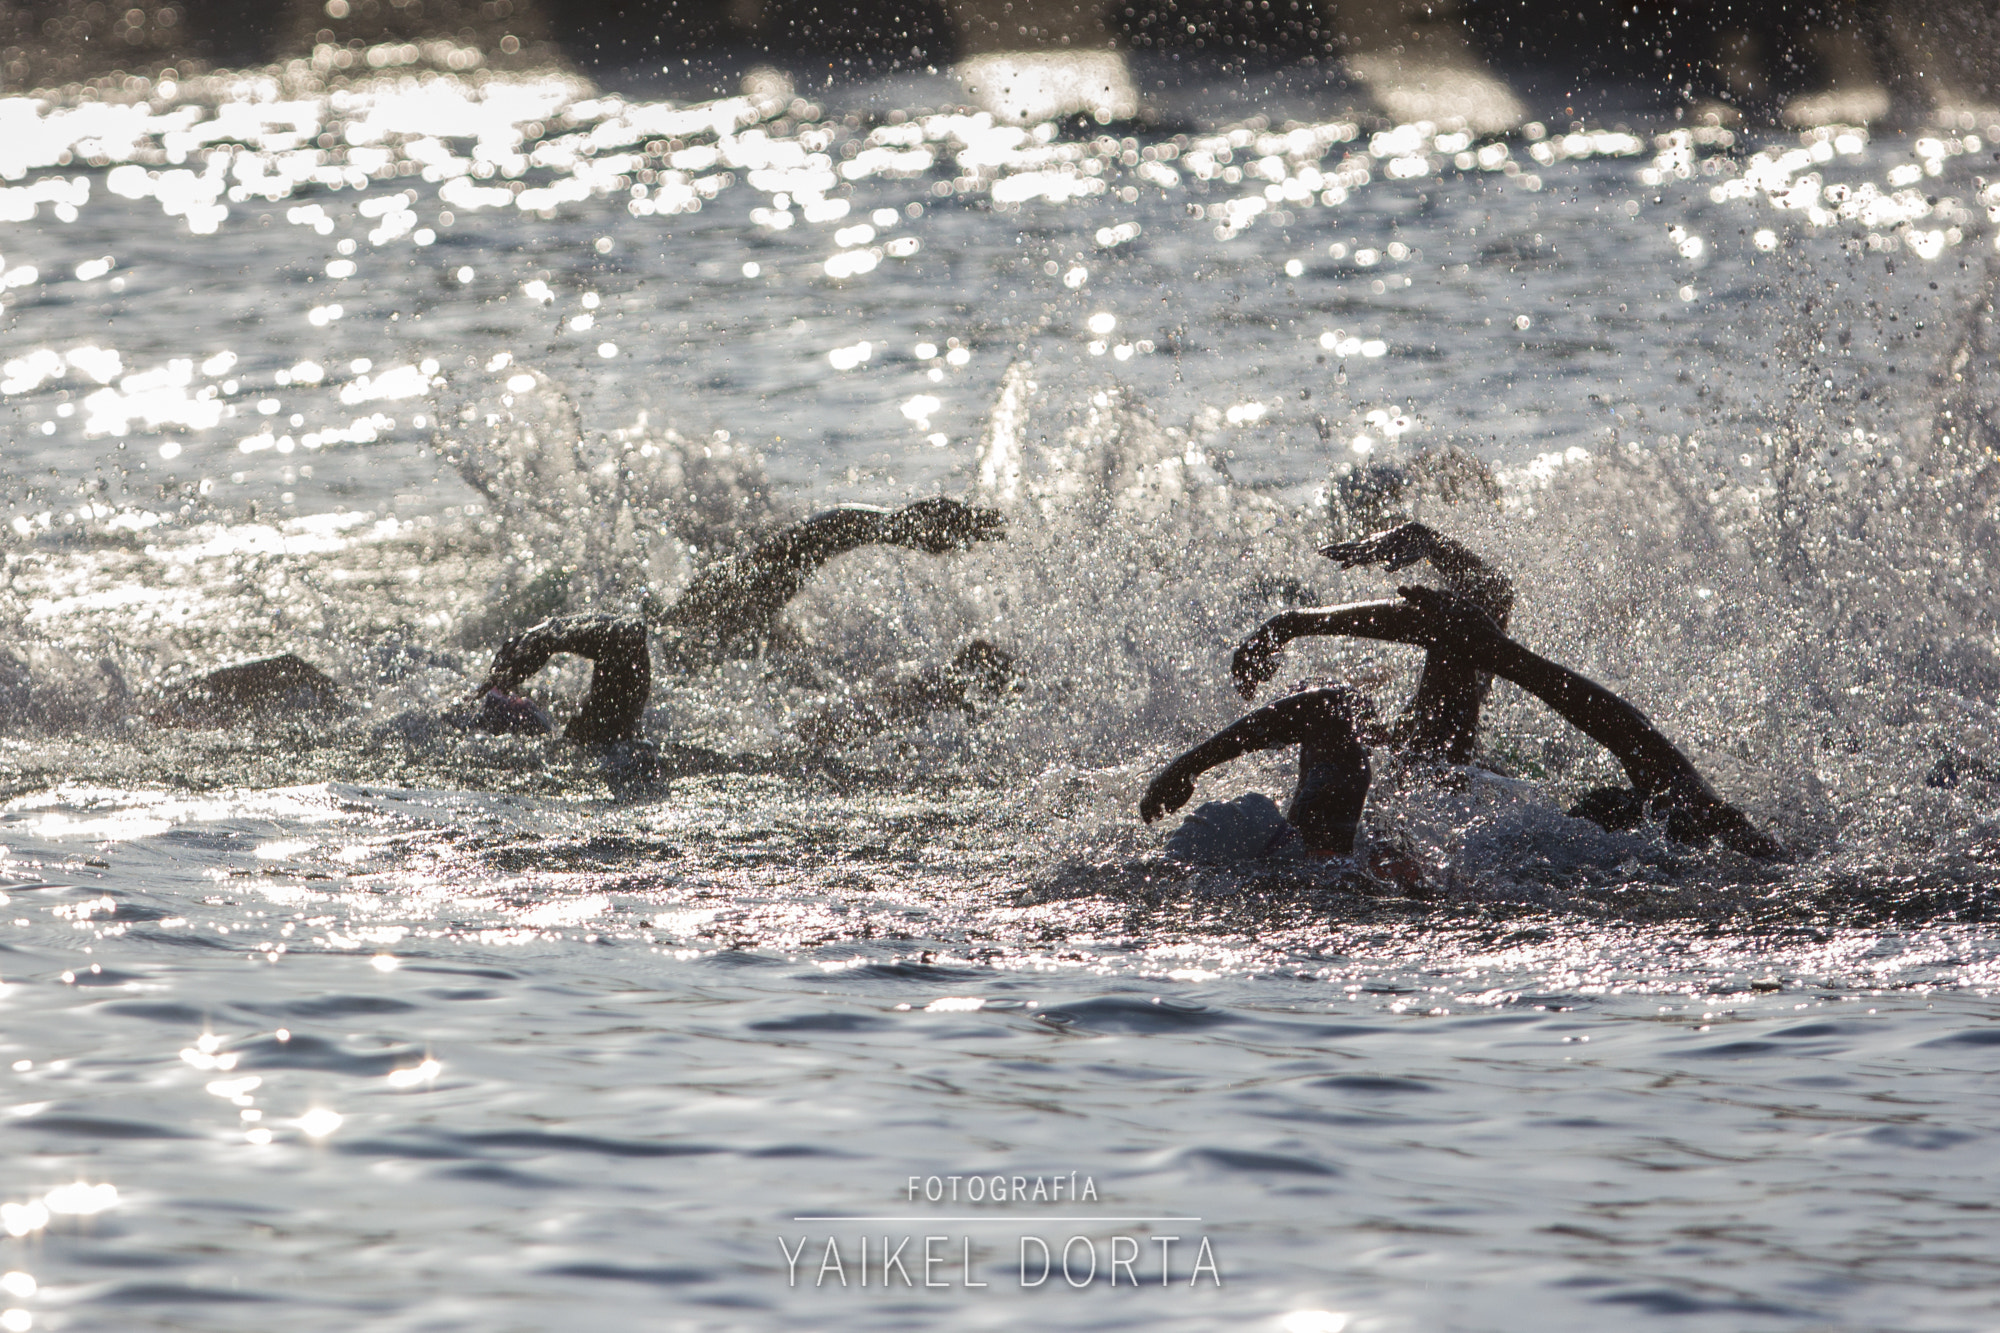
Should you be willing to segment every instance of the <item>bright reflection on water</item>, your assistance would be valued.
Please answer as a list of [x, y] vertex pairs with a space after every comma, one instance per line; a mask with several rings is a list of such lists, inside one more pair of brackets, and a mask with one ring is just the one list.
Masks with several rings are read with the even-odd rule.
[[[378, 46], [96, 102], [0, 102], [0, 296], [11, 333], [0, 376], [14, 431], [0, 464], [0, 909], [9, 1157], [0, 1326], [211, 1327], [662, 1327], [1018, 1325], [1336, 1329], [1977, 1327], [1992, 1322], [1993, 883], [2000, 658], [1991, 601], [1995, 336], [1984, 324], [2000, 194], [1981, 174], [2000, 126], [1973, 119], [1907, 135], [1540, 120], [1505, 138], [1447, 119], [1375, 125], [1318, 76], [1111, 88], [1102, 124], [959, 105], [977, 71], [827, 89], [760, 73], [740, 96], [683, 104], [479, 69], [478, 52], [440, 43]], [[1172, 867], [1131, 807], [1153, 765], [1234, 713], [1227, 647], [1278, 605], [1382, 594], [1392, 582], [1312, 557], [1333, 530], [1377, 517], [1354, 470], [1450, 443], [1490, 468], [1433, 471], [1410, 502], [1515, 575], [1523, 639], [1619, 686], [1800, 854], [1773, 868], [1563, 816], [1609, 766], [1512, 691], [1494, 696], [1487, 771], [1444, 790], [1381, 760], [1370, 836], [1402, 838], [1424, 869], [1414, 894], [1348, 873]], [[655, 783], [561, 746], [438, 729], [504, 631], [558, 608], [629, 608], [788, 512], [942, 491], [1002, 507], [1009, 540], [944, 559], [871, 551], [842, 558], [792, 605], [790, 646], [658, 686], [646, 720], [672, 771]], [[1226, 1283], [1115, 1288], [1020, 1290], [1013, 1252], [978, 1232], [974, 1291], [788, 1285], [795, 1216], [907, 1213], [910, 1175], [1092, 1176], [1108, 1217], [1199, 1217]], [[341, 681], [351, 714], [260, 731], [170, 731], [145, 720], [147, 682], [277, 649], [298, 651]], [[878, 681], [944, 660], [974, 636], [1002, 643], [1027, 667], [1017, 695], [826, 748], [810, 738]], [[1295, 649], [1289, 677], [1333, 672], [1400, 700], [1408, 654], [1331, 643]], [[1273, 759], [1209, 777], [1204, 796], [1283, 784]], [[559, 711], [583, 686], [574, 662], [544, 677]]]

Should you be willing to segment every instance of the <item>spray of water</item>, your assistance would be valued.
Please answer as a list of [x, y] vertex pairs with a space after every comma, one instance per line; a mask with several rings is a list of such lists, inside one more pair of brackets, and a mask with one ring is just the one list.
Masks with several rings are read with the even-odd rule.
[[[1521, 592], [1515, 634], [1631, 697], [1734, 799], [1801, 851], [1780, 882], [1722, 852], [1692, 853], [1651, 830], [1611, 835], [1561, 813], [1580, 790], [1616, 778], [1608, 758], [1524, 696], [1503, 685], [1489, 708], [1483, 773], [1443, 786], [1383, 761], [1370, 816], [1377, 836], [1413, 847], [1433, 895], [1557, 902], [1622, 893], [1708, 902], [1715, 894], [1966, 902], [1992, 855], [2000, 665], [1986, 554], [1995, 548], [1995, 335], [1991, 279], [1958, 328], [1925, 419], [1894, 435], [1842, 422], [1821, 369], [1836, 317], [1808, 298], [1788, 334], [1796, 387], [1752, 456], [1687, 437], [1615, 441], [1497, 476], [1416, 443], [1310, 495], [1237, 484], [1215, 444], [1215, 413], [1169, 425], [1115, 384], [1046, 390], [1025, 362], [1006, 373], [959, 487], [1009, 515], [1008, 541], [942, 560], [889, 550], [854, 553], [793, 603], [787, 652], [662, 684], [648, 724], [666, 743], [745, 755], [801, 755], [801, 726], [867, 682], [943, 659], [975, 636], [1003, 645], [1023, 667], [1017, 689], [997, 703], [841, 744], [840, 762], [891, 781], [985, 787], [991, 837], [1026, 847], [1037, 891], [1118, 888], [1134, 872], [1239, 893], [1262, 872], [1174, 878], [1132, 806], [1152, 766], [1241, 710], [1226, 681], [1230, 648], [1279, 605], [1382, 595], [1386, 580], [1320, 563], [1311, 550], [1340, 528], [1411, 514], [1452, 532], [1508, 569]], [[266, 552], [303, 645], [279, 622], [236, 647], [299, 646], [348, 682], [371, 711], [339, 741], [273, 746], [268, 736], [186, 740], [238, 778], [321, 762], [389, 778], [560, 788], [579, 771], [512, 742], [444, 735], [426, 720], [474, 674], [498, 634], [556, 610], [633, 609], [671, 597], [696, 565], [782, 520], [759, 458], [717, 431], [701, 438], [637, 419], [600, 431], [583, 422], [564, 389], [530, 368], [495, 363], [462, 402], [440, 406], [445, 452], [489, 507], [448, 534], [339, 534]], [[0, 726], [56, 745], [21, 780], [77, 758], [56, 737], [130, 728], [142, 687], [172, 656], [141, 636], [105, 651], [26, 638], [0, 661]], [[1393, 646], [1317, 641], [1294, 648], [1296, 673], [1355, 680], [1393, 709], [1407, 693], [1416, 654]], [[357, 633], [352, 572], [398, 551], [454, 573], [396, 606], [369, 600]], [[1288, 782], [1276, 756], [1235, 765], [1212, 794]], [[207, 589], [221, 642], [231, 606], [271, 605], [272, 585]], [[551, 678], [557, 695], [581, 688], [574, 669]]]

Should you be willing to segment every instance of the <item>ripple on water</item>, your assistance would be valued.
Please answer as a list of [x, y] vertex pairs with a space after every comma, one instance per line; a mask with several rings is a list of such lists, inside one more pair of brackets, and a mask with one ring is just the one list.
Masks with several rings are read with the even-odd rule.
[[379, 1078], [401, 1068], [412, 1067], [424, 1057], [422, 1048], [403, 1044], [373, 1049], [354, 1049], [340, 1041], [306, 1032], [289, 1032], [284, 1035], [261, 1034], [233, 1044], [232, 1050], [237, 1056], [236, 1067], [244, 1069], [288, 1069], [321, 1071], [359, 1078]]
[[1034, 1017], [1044, 1022], [1081, 1030], [1144, 1034], [1189, 1032], [1242, 1021], [1235, 1015], [1199, 1004], [1157, 996], [1107, 995], [1053, 1006], [1039, 1011]]
[[[23, 339], [0, 372], [18, 428], [0, 462], [0, 883], [10, 1181], [0, 1217], [47, 1296], [17, 1297], [42, 1322], [320, 1328], [999, 1325], [1400, 1329], [1583, 1328], [1632, 1317], [1699, 1329], [1977, 1327], [1989, 1324], [1995, 848], [1977, 748], [1997, 705], [1983, 472], [1956, 423], [1990, 415], [1995, 349], [1971, 326], [1997, 193], [1975, 174], [1993, 127], [1911, 135], [1683, 127], [1485, 139], [1436, 124], [1365, 131], [1337, 79], [1280, 89], [1298, 123], [1231, 82], [1237, 124], [1010, 127], [959, 109], [945, 75], [846, 119], [838, 87], [685, 106], [551, 78], [397, 78], [333, 91], [276, 69], [129, 104], [15, 100], [6, 280]], [[1490, 758], [1511, 775], [1444, 791], [1383, 772], [1370, 815], [1425, 862], [1417, 898], [1359, 872], [1173, 867], [1131, 809], [1149, 766], [1233, 715], [1226, 648], [1280, 603], [1386, 594], [1390, 583], [1313, 557], [1329, 528], [1379, 518], [1359, 468], [1456, 440], [1492, 468], [1466, 495], [1421, 484], [1406, 498], [1515, 576], [1522, 638], [1624, 690], [1800, 851], [1777, 868], [1584, 826], [1561, 812], [1610, 774], [1596, 755], [1504, 688], [1491, 703]], [[500, 633], [557, 609], [625, 607], [796, 509], [941, 490], [1005, 508], [1008, 542], [941, 562], [903, 552], [843, 556], [788, 612], [793, 643], [656, 690], [657, 783], [534, 744], [448, 735], [435, 715], [477, 683]], [[908, 1211], [910, 1174], [1092, 1176], [1108, 1213], [1199, 1219], [1224, 1258], [1226, 1289], [1010, 1293], [1002, 1254], [983, 1294], [790, 1287], [773, 1241], [798, 1215]], [[162, 673], [282, 649], [309, 655], [362, 706], [340, 723], [175, 733], [138, 721], [131, 694]], [[986, 636], [1032, 667], [1019, 693], [984, 710], [809, 754], [803, 723], [877, 678], [942, 660]], [[1312, 643], [1294, 664], [1403, 689], [1412, 655]], [[1963, 349], [1965, 382], [1941, 401], [1929, 372]], [[1279, 791], [1287, 774], [1249, 762], [1226, 782]], [[573, 701], [582, 673], [557, 663], [547, 687]]]

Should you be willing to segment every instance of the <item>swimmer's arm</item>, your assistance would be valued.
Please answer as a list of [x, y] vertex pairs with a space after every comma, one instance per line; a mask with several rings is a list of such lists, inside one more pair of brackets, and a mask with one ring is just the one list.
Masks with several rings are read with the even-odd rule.
[[1281, 654], [1290, 641], [1298, 637], [1347, 636], [1414, 642], [1397, 631], [1409, 621], [1407, 604], [1393, 599], [1326, 607], [1289, 609], [1270, 618], [1235, 650], [1231, 666], [1232, 679], [1239, 693], [1246, 699], [1254, 698], [1258, 687], [1276, 675]]
[[845, 504], [820, 512], [763, 541], [734, 559], [743, 563], [767, 569], [809, 573], [833, 557], [857, 548], [885, 540], [886, 525], [893, 512], [878, 505]]
[[1693, 831], [1749, 856], [1767, 858], [1782, 855], [1783, 845], [1756, 828], [1744, 814], [1721, 798], [1680, 750], [1629, 701], [1575, 671], [1540, 656], [1501, 633], [1473, 607], [1429, 588], [1405, 588], [1398, 590], [1428, 624], [1424, 633], [1448, 639], [1480, 669], [1516, 683], [1616, 756], [1642, 799], [1683, 813]]
[[1138, 810], [1147, 824], [1183, 806], [1192, 795], [1195, 779], [1207, 771], [1249, 753], [1323, 739], [1329, 726], [1345, 727], [1349, 738], [1358, 701], [1351, 691], [1339, 687], [1288, 696], [1244, 716], [1170, 762], [1149, 785]]
[[557, 653], [571, 653], [594, 662], [589, 690], [578, 713], [564, 731], [570, 739], [586, 743], [601, 743], [635, 737], [650, 689], [651, 667], [645, 624], [633, 616], [581, 615], [552, 618], [510, 638], [501, 646], [476, 697], [496, 689], [512, 695]]
[[1292, 638], [1308, 635], [1342, 635], [1405, 643], [1462, 658], [1477, 669], [1514, 682], [1613, 753], [1643, 799], [1671, 804], [1687, 813], [1695, 829], [1746, 855], [1768, 857], [1782, 854], [1782, 846], [1755, 828], [1744, 814], [1720, 799], [1687, 758], [1628, 701], [1584, 676], [1538, 655], [1508, 637], [1482, 609], [1470, 602], [1427, 587], [1402, 587], [1401, 599], [1280, 613], [1238, 650], [1234, 669], [1238, 686], [1247, 696], [1276, 672], [1276, 653]]
[[[1246, 698], [1254, 698], [1257, 688], [1277, 674], [1279, 656], [1290, 641], [1300, 637], [1358, 637], [1406, 643], [1429, 648], [1435, 656], [1462, 654], [1465, 644], [1492, 639], [1510, 643], [1501, 627], [1478, 603], [1426, 588], [1416, 590], [1440, 598], [1454, 613], [1447, 618], [1436, 608], [1421, 614], [1409, 598], [1411, 590], [1404, 587], [1402, 600], [1382, 600], [1316, 608], [1297, 608], [1274, 615], [1237, 648], [1230, 670], [1237, 690]], [[1482, 671], [1492, 669], [1475, 662]]]
[[509, 694], [518, 694], [521, 685], [538, 673], [555, 653], [564, 650], [562, 645], [575, 618], [556, 616], [509, 637], [497, 649], [485, 679], [472, 695], [475, 700], [494, 690]]
[[1344, 568], [1377, 564], [1390, 573], [1426, 559], [1440, 575], [1447, 591], [1480, 607], [1501, 629], [1506, 629], [1514, 600], [1513, 587], [1505, 575], [1465, 545], [1419, 522], [1409, 522], [1352, 542], [1336, 543], [1320, 548], [1320, 554], [1339, 563]]
[[698, 573], [677, 601], [656, 619], [662, 628], [707, 635], [718, 643], [741, 635], [762, 632], [819, 567], [836, 556], [872, 544], [896, 545], [933, 554], [968, 549], [973, 543], [1004, 537], [1004, 518], [996, 511], [969, 507], [941, 496], [894, 509], [858, 504], [841, 505], [815, 515], [741, 553], [719, 561]]

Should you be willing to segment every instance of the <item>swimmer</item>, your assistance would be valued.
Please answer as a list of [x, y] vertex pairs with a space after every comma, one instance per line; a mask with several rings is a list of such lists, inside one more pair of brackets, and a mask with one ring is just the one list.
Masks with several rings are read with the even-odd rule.
[[1183, 806], [1193, 793], [1195, 779], [1208, 770], [1251, 752], [1299, 745], [1299, 773], [1293, 796], [1280, 820], [1270, 800], [1257, 795], [1235, 803], [1235, 810], [1207, 804], [1169, 839], [1169, 851], [1196, 860], [1265, 856], [1297, 840], [1315, 856], [1345, 856], [1353, 852], [1371, 773], [1359, 726], [1372, 713], [1365, 699], [1349, 687], [1335, 686], [1302, 689], [1243, 717], [1173, 760], [1150, 784], [1140, 804], [1140, 815], [1147, 824]]
[[1014, 656], [984, 639], [975, 639], [943, 666], [932, 666], [860, 691], [798, 724], [798, 734], [809, 745], [824, 747], [879, 733], [898, 723], [910, 722], [934, 712], [949, 710], [970, 714], [977, 712], [976, 700], [991, 702], [1020, 687]]
[[[556, 729], [548, 713], [517, 691], [557, 653], [571, 653], [593, 661], [591, 684], [577, 715], [562, 729], [565, 738], [589, 745], [636, 739], [652, 682], [649, 625], [657, 632], [664, 663], [679, 672], [698, 669], [731, 654], [751, 652], [772, 637], [777, 616], [817, 568], [836, 556], [871, 544], [896, 545], [934, 555], [966, 550], [977, 542], [1004, 538], [1004, 518], [995, 511], [970, 507], [945, 497], [933, 497], [894, 510], [857, 504], [828, 509], [700, 572], [672, 605], [644, 616], [578, 615], [551, 618], [510, 638], [498, 649], [486, 679], [473, 698], [479, 707], [467, 720], [474, 729], [505, 733], [547, 733]], [[929, 693], [915, 687], [888, 704], [894, 716], [913, 716], [933, 694], [932, 707], [965, 705], [965, 682], [951, 698], [944, 679]]]
[[699, 571], [671, 607], [648, 611], [647, 618], [659, 634], [662, 655], [674, 670], [694, 670], [731, 655], [751, 655], [772, 636], [776, 617], [819, 567], [838, 555], [869, 545], [898, 546], [934, 555], [969, 550], [975, 543], [1005, 538], [1005, 518], [996, 510], [971, 507], [946, 497], [932, 497], [894, 510], [854, 503], [829, 509]]
[[1251, 750], [1301, 745], [1301, 774], [1293, 803], [1314, 827], [1293, 825], [1309, 849], [1331, 855], [1350, 850], [1368, 780], [1365, 744], [1383, 744], [1417, 755], [1463, 764], [1470, 755], [1488, 682], [1496, 675], [1519, 685], [1614, 753], [1633, 786], [1593, 790], [1570, 813], [1611, 828], [1634, 827], [1648, 812], [1665, 818], [1670, 837], [1698, 845], [1717, 838], [1733, 850], [1755, 857], [1776, 857], [1783, 849], [1713, 791], [1688, 760], [1629, 701], [1509, 639], [1501, 624], [1513, 601], [1505, 578], [1459, 544], [1415, 523], [1357, 541], [1330, 545], [1321, 552], [1347, 566], [1381, 563], [1393, 569], [1428, 559], [1447, 587], [1402, 586], [1399, 599], [1287, 611], [1270, 619], [1236, 651], [1231, 672], [1246, 699], [1276, 673], [1278, 655], [1292, 638], [1339, 634], [1406, 643], [1427, 649], [1417, 694], [1397, 720], [1384, 730], [1371, 727], [1372, 713], [1352, 692], [1307, 691], [1252, 714], [1170, 763], [1149, 788], [1139, 810], [1148, 823], [1184, 805], [1200, 772]]
[[[497, 651], [484, 681], [451, 720], [475, 730], [504, 734], [549, 734], [559, 729], [547, 710], [518, 691], [558, 653], [579, 655], [594, 663], [590, 685], [578, 712], [561, 731], [567, 739], [594, 746], [637, 739], [652, 680], [651, 640], [656, 632], [664, 661], [675, 670], [694, 670], [733, 653], [751, 653], [772, 637], [777, 616], [815, 570], [837, 555], [871, 544], [893, 545], [939, 555], [1005, 536], [1001, 514], [936, 496], [894, 509], [852, 503], [824, 511], [701, 571], [675, 603], [642, 616], [593, 614], [556, 616], [508, 638]], [[220, 668], [163, 692], [152, 719], [168, 725], [219, 726], [349, 710], [336, 683], [292, 653]], [[1011, 676], [1011, 657], [980, 640], [961, 652], [951, 668], [889, 688], [872, 710], [884, 724], [939, 707], [969, 707], [968, 697], [997, 673]], [[834, 724], [829, 736], [852, 729]]]
[[475, 694], [478, 711], [461, 719], [473, 729], [500, 734], [547, 734], [556, 730], [553, 717], [541, 706], [517, 691], [557, 653], [569, 653], [592, 661], [592, 676], [583, 704], [562, 732], [565, 738], [583, 744], [608, 744], [637, 738], [651, 686], [652, 669], [645, 623], [639, 617], [619, 615], [574, 615], [552, 618], [507, 639], [497, 651], [486, 679]]
[[233, 726], [248, 721], [270, 721], [288, 717], [337, 715], [351, 710], [335, 680], [291, 652], [216, 668], [188, 682], [165, 685], [157, 690], [147, 713], [148, 720], [159, 725], [196, 728]]

